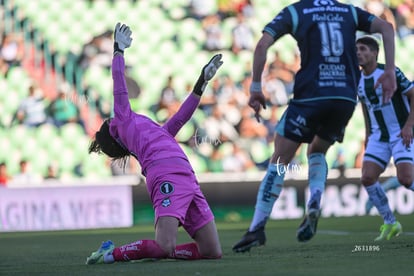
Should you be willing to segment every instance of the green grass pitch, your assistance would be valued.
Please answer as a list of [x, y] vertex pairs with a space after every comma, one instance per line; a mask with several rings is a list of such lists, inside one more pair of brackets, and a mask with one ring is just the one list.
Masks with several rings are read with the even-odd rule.
[[[249, 253], [235, 254], [231, 249], [244, 233], [250, 222], [217, 222], [223, 249], [223, 258], [219, 260], [181, 261], [172, 260], [150, 261], [141, 261], [108, 265], [96, 265], [88, 266], [84, 264], [87, 256], [98, 247], [103, 240], [112, 239], [117, 246], [144, 238], [153, 239], [153, 225], [136, 226], [126, 229], [113, 229], [22, 233], [0, 233], [0, 275], [107, 275], [121, 273], [125, 275], [230, 275], [352, 275], [413, 275], [414, 267], [414, 221], [412, 215], [404, 216], [396, 216], [403, 225], [404, 234], [390, 241], [375, 243], [373, 240], [379, 232], [379, 227], [382, 221], [379, 216], [372, 216], [341, 218], [320, 218], [317, 235], [308, 243], [298, 243], [295, 238], [296, 228], [300, 224], [300, 220], [270, 220], [266, 228], [267, 242], [265, 246], [252, 249]], [[180, 229], [178, 243], [190, 241], [187, 235]]]

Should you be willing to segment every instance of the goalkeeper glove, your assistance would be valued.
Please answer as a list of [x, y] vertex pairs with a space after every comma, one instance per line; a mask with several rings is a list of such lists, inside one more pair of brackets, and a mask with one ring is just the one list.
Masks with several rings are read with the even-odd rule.
[[118, 52], [119, 53], [123, 54], [125, 49], [129, 47], [130, 47], [132, 39], [131, 36], [132, 33], [130, 29], [127, 25], [119, 23], [117, 23], [115, 27], [114, 36], [114, 54]]
[[216, 55], [212, 57], [210, 61], [204, 66], [198, 80], [197, 81], [194, 87], [193, 92], [198, 95], [200, 96], [202, 95], [209, 80], [211, 80], [214, 76], [219, 68], [223, 63], [224, 62], [220, 59], [222, 58], [222, 54], [216, 54]]

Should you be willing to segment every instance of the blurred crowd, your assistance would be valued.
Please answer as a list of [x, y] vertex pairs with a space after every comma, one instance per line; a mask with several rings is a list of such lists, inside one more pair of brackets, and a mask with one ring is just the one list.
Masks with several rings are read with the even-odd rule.
[[364, 2], [364, 8], [370, 12], [392, 23], [397, 34], [401, 39], [414, 34], [414, 0], [391, 0], [387, 1], [381, 0], [368, 0]]
[[[263, 91], [266, 96], [268, 108], [262, 113], [263, 117], [260, 123], [256, 121], [248, 104], [251, 75], [251, 64], [241, 64], [245, 70], [242, 79], [234, 79], [228, 74], [218, 76], [211, 82], [202, 98], [198, 112], [203, 114], [191, 120], [188, 127], [189, 135], [179, 135], [178, 140], [191, 155], [206, 165], [200, 169], [206, 172], [243, 172], [251, 170], [266, 169], [274, 133], [274, 128], [284, 107], [291, 97], [295, 73], [300, 67], [299, 53], [293, 53], [294, 58], [288, 62], [282, 58], [277, 50], [268, 62], [263, 79]], [[201, 22], [205, 37], [201, 51], [225, 51], [236, 56], [244, 51], [252, 54], [257, 35], [249, 24], [249, 18], [254, 18], [255, 12], [254, 1], [242, 0], [219, 0], [215, 3], [203, 0], [189, 0], [184, 14], [178, 17], [171, 14], [172, 20], [182, 20], [186, 18], [193, 18]], [[59, 129], [63, 124], [73, 123], [79, 124], [87, 135], [85, 118], [82, 118], [76, 101], [71, 100], [71, 90], [64, 87], [56, 92], [55, 98], [46, 97], [42, 88], [33, 83], [28, 89], [26, 97], [22, 99], [9, 124], [0, 127], [6, 128], [16, 125], [23, 125], [30, 128], [35, 128], [49, 123]], [[400, 40], [414, 34], [414, 0], [368, 0], [366, 1], [347, 1], [362, 4], [365, 9], [393, 23]], [[77, 59], [77, 65], [84, 69], [93, 64], [109, 69], [112, 55], [112, 32], [108, 31], [95, 37], [83, 46], [81, 54]], [[21, 66], [25, 54], [24, 40], [21, 34], [3, 32], [0, 45], [0, 73], [6, 80], [11, 67]], [[175, 75], [169, 75], [164, 81], [159, 100], [150, 107], [145, 113], [155, 117], [161, 124], [175, 112], [183, 100], [175, 85]], [[7, 171], [7, 161], [3, 155], [0, 159], [0, 185], [4, 185], [11, 179], [53, 179], [59, 177], [59, 164], [50, 164], [46, 172], [28, 172], [30, 165], [30, 157], [23, 158], [19, 164], [20, 170], [18, 174], [10, 176]], [[125, 169], [108, 162], [107, 166], [113, 175], [136, 173], [139, 168], [131, 162]], [[131, 99], [135, 99], [139, 102], [143, 96], [139, 82], [128, 76], [128, 85]], [[105, 100], [97, 94], [96, 107], [102, 118], [110, 116], [111, 109]], [[342, 171], [345, 169], [343, 151], [339, 151], [333, 167]], [[236, 23], [229, 34], [223, 32], [223, 24], [227, 18], [233, 18]], [[361, 152], [355, 158], [355, 167], [359, 167]], [[294, 160], [300, 165], [303, 161], [298, 150], [298, 158]], [[193, 84], [188, 82], [186, 89], [190, 92]], [[87, 87], [84, 92], [87, 96], [91, 88]], [[161, 9], [167, 10], [166, 5], [160, 5]], [[79, 172], [81, 168], [73, 169]], [[218, 6], [215, 11], [213, 5]]]

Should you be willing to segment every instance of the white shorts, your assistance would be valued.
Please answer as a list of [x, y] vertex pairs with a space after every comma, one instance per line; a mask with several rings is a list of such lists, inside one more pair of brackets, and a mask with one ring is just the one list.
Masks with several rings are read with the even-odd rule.
[[402, 139], [397, 139], [392, 142], [383, 142], [376, 140], [370, 138], [369, 137], [368, 141], [364, 156], [364, 161], [368, 161], [373, 162], [385, 169], [393, 156], [394, 164], [403, 163], [409, 163], [414, 164], [413, 143], [411, 143], [410, 147], [407, 147], [403, 144]]

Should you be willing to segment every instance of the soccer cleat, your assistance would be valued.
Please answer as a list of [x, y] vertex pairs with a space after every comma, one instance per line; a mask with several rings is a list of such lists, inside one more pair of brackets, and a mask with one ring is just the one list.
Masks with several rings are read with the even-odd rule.
[[309, 209], [308, 213], [305, 217], [298, 229], [297, 231], [297, 235], [296, 235], [299, 242], [306, 242], [310, 240], [316, 233], [317, 229], [317, 224], [321, 213], [320, 209]]
[[239, 242], [235, 245], [234, 244], [233, 250], [235, 253], [239, 253], [243, 252], [250, 251], [251, 248], [255, 246], [261, 246], [265, 244], [266, 240], [265, 232], [264, 231], [264, 227], [262, 227], [253, 232], [247, 231]]
[[383, 224], [380, 228], [380, 234], [376, 239], [375, 237], [375, 241], [390, 240], [391, 238], [399, 236], [402, 232], [402, 228], [401, 224], [397, 221], [393, 224]]
[[89, 265], [94, 264], [99, 264], [104, 263], [104, 256], [109, 253], [112, 253], [115, 247], [112, 241], [108, 240], [108, 241], [103, 242], [98, 250], [94, 252], [87, 258], [86, 263], [87, 264]]

